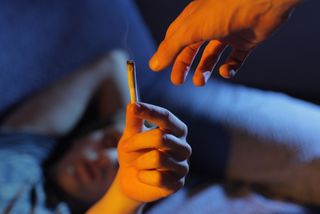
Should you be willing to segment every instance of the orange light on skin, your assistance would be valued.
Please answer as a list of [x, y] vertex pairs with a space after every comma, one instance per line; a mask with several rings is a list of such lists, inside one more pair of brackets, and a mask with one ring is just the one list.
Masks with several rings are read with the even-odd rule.
[[193, 82], [195, 86], [204, 86], [210, 77], [226, 47], [231, 46], [232, 50], [227, 59], [221, 63], [219, 70], [220, 75], [225, 78], [231, 78], [239, 70], [246, 59], [255, 48], [273, 34], [281, 25], [287, 21], [294, 8], [298, 6], [304, 0], [202, 0], [192, 1], [172, 23], [167, 30], [165, 38], [160, 44], [157, 50], [149, 61], [149, 67], [154, 71], [160, 71], [172, 65], [171, 80], [173, 84], [178, 85], [184, 83], [196, 55], [201, 46], [206, 42], [208, 43], [203, 52], [199, 63], [194, 73]]
[[[140, 210], [144, 203], [155, 201], [173, 194], [183, 186], [189, 169], [187, 160], [191, 154], [191, 147], [186, 143], [187, 129], [186, 125], [166, 109], [146, 103], [138, 103], [137, 88], [134, 62], [131, 60], [127, 62], [128, 82], [131, 100], [131, 104], [127, 105], [126, 116], [126, 126], [123, 134], [118, 144], [118, 154], [119, 168], [116, 176], [111, 186], [104, 195], [87, 213], [94, 214], [107, 213], [120, 214], [131, 214], [136, 213]], [[147, 120], [159, 126], [151, 129], [146, 129], [143, 122]]]
[[[162, 108], [148, 104], [142, 103], [138, 104], [128, 104], [126, 114], [126, 127], [118, 145], [118, 152], [119, 168], [115, 179], [110, 188], [100, 201], [95, 204], [88, 212], [89, 214], [104, 213], [136, 213], [145, 203], [154, 201], [173, 194], [183, 186], [189, 168], [187, 160], [190, 156], [191, 152], [190, 146], [186, 142], [187, 129], [185, 124], [168, 111]], [[148, 120], [158, 125], [159, 128], [143, 131], [143, 120]], [[170, 114], [170, 122], [168, 119], [168, 114]], [[168, 135], [165, 139], [164, 135]], [[169, 135], [173, 135], [171, 139]], [[165, 152], [170, 150], [170, 153]]]

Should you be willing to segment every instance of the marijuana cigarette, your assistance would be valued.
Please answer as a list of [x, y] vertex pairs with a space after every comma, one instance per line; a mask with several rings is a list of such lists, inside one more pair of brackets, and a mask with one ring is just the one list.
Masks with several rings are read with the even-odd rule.
[[136, 73], [135, 64], [133, 60], [128, 60], [127, 62], [127, 66], [128, 82], [130, 97], [130, 101], [131, 103], [135, 103], [138, 102], [138, 95], [137, 86]]
[[[137, 86], [136, 73], [135, 64], [133, 60], [128, 60], [127, 63], [128, 84], [129, 88], [130, 96], [130, 102], [133, 103], [139, 102], [138, 95], [138, 90]], [[154, 124], [146, 120], [144, 120], [144, 125], [149, 129], [157, 128], [157, 125]]]

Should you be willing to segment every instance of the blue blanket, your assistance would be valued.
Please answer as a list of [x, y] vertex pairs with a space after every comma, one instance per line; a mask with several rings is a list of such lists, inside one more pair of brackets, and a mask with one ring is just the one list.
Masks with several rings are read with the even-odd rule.
[[68, 73], [115, 48], [119, 48], [127, 50], [136, 62], [139, 70], [145, 74], [141, 75], [149, 79], [155, 74], [148, 72], [147, 62], [154, 49], [153, 42], [133, 3], [128, 0], [110, 0], [106, 1], [96, 0], [67, 0], [45, 1], [35, 0], [31, 1], [23, 0], [1, 0], [0, 15], [0, 99], [0, 113], [52, 82], [61, 78]]

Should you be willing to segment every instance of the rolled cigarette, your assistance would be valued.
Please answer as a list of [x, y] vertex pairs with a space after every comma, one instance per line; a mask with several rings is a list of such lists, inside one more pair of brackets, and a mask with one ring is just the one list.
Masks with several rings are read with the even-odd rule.
[[137, 86], [136, 75], [135, 64], [133, 60], [128, 60], [127, 62], [127, 66], [128, 82], [130, 97], [130, 102], [133, 103], [138, 102], [138, 95]]

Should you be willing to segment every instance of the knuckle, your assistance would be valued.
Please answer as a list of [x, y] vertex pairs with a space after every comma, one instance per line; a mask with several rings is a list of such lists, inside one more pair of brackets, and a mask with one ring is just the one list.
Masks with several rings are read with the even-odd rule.
[[170, 121], [172, 116], [171, 112], [169, 110], [165, 109], [163, 109], [162, 115], [163, 113], [163, 117], [166, 121]]
[[183, 65], [188, 66], [191, 64], [191, 60], [195, 57], [194, 56], [198, 49], [194, 47], [188, 46], [178, 55], [177, 60], [178, 61], [183, 64]]
[[198, 42], [188, 46], [190, 52], [193, 53], [192, 58], [196, 52], [198, 52], [199, 47], [202, 45], [202, 41]]
[[184, 67], [190, 66], [190, 60], [189, 62], [188, 57], [189, 56], [180, 54], [177, 58], [176, 61], [176, 63], [180, 63], [181, 65], [186, 66]]

